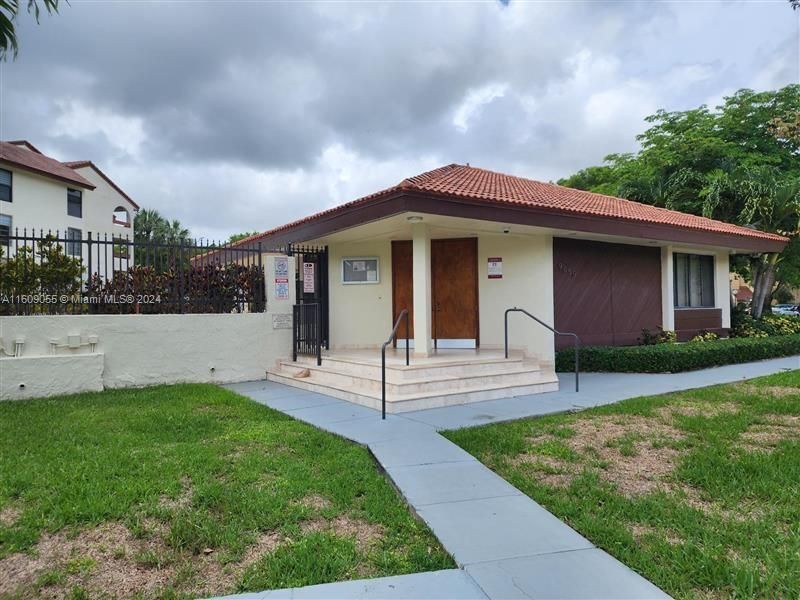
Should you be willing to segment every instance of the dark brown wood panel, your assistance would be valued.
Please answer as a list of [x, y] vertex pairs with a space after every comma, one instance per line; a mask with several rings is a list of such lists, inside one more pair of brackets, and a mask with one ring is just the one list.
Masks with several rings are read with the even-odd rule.
[[674, 313], [675, 317], [675, 329], [679, 341], [687, 341], [699, 333], [704, 330], [716, 333], [718, 335], [727, 335], [728, 331], [722, 328], [722, 310], [719, 308], [692, 308], [688, 309], [676, 309]]
[[[393, 310], [392, 326], [402, 310], [407, 309], [409, 313], [410, 336], [414, 336], [413, 329], [413, 249], [411, 241], [392, 241], [392, 276]], [[398, 337], [405, 338], [405, 326], [403, 323], [398, 332]]]
[[[635, 345], [642, 329], [654, 329], [661, 325], [661, 273], [660, 250], [656, 248], [560, 238], [554, 238], [554, 308], [556, 329], [577, 333], [583, 345]], [[571, 343], [565, 336], [556, 339], [557, 348], [569, 347]]]
[[636, 345], [643, 328], [654, 329], [662, 324], [661, 261], [661, 252], [659, 248], [627, 245], [608, 245], [614, 246], [610, 252], [612, 277], [611, 286], [612, 301], [613, 345]]
[[432, 240], [431, 245], [432, 268], [433, 334], [434, 339], [478, 339], [478, 306], [477, 239], [473, 238]]
[[[578, 333], [583, 345], [607, 345], [613, 343], [610, 260], [606, 248], [596, 248], [589, 242], [556, 238], [553, 242], [554, 246], [554, 302], [555, 328], [561, 331]], [[571, 341], [564, 336], [556, 336], [556, 348], [570, 346]]]

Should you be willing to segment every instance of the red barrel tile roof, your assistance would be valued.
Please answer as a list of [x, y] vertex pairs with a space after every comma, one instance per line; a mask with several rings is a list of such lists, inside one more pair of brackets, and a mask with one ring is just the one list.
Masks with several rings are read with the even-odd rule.
[[351, 207], [365, 204], [398, 191], [412, 191], [447, 197], [456, 197], [492, 203], [528, 206], [560, 213], [588, 215], [653, 224], [673, 226], [679, 228], [784, 242], [789, 240], [782, 236], [724, 222], [619, 198], [575, 189], [491, 171], [466, 165], [451, 164], [406, 179], [395, 186], [246, 239], [242, 243], [290, 229]]

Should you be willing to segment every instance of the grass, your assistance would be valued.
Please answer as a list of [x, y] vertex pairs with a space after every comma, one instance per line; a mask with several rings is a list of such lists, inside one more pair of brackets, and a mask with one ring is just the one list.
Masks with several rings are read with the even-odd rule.
[[800, 598], [800, 371], [792, 371], [738, 384], [711, 387], [681, 393], [628, 400], [618, 404], [574, 414], [565, 414], [451, 432], [447, 436], [589, 539], [677, 598], [713, 597]]
[[423, 523], [414, 518], [365, 449], [212, 385], [175, 385], [0, 404], [0, 597], [36, 597], [44, 587], [68, 596], [126, 596], [138, 591], [137, 597], [185, 597], [307, 585], [354, 578], [408, 573], [452, 567], [453, 562]]

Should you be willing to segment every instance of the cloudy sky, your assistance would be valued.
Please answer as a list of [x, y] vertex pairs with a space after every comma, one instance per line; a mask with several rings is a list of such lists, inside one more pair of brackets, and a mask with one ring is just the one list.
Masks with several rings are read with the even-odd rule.
[[45, 152], [62, 160], [92, 159], [140, 204], [182, 221], [197, 236], [221, 238], [243, 230], [262, 230], [394, 184], [407, 176], [454, 161], [544, 180], [554, 180], [587, 165], [599, 163], [607, 153], [636, 150], [635, 135], [645, 127], [642, 118], [658, 109], [683, 110], [704, 103], [714, 105], [738, 88], [773, 89], [800, 80], [800, 17], [784, 2], [632, 2], [380, 2], [95, 1], [71, 0], [56, 17], [44, 17], [38, 27], [27, 14], [19, 17], [20, 54], [16, 61], [0, 65], [0, 139], [28, 139]]

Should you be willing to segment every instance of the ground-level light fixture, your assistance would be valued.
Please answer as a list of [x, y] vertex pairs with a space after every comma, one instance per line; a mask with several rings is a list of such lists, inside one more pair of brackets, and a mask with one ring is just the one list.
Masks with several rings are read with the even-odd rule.
[[407, 217], [407, 220], [411, 223], [419, 223], [423, 221], [423, 217], [414, 215], [415, 216], [411, 216]]

